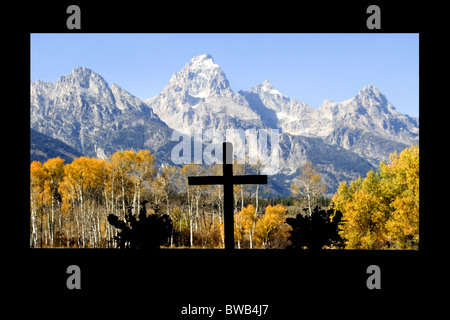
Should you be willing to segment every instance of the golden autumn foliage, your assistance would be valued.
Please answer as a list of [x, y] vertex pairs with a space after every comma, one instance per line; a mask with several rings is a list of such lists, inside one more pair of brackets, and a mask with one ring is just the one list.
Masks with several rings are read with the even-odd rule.
[[274, 206], [270, 205], [267, 206], [264, 214], [257, 222], [255, 228], [255, 237], [261, 244], [265, 248], [271, 245], [277, 241], [282, 241], [286, 239], [288, 235], [287, 233], [290, 228], [285, 222], [287, 217], [287, 210], [282, 204], [278, 204]]
[[360, 177], [349, 184], [341, 183], [336, 193], [332, 199], [337, 209], [343, 213], [343, 220], [341, 236], [347, 240], [347, 248], [354, 249], [383, 249], [387, 248], [402, 249], [417, 249], [419, 241], [419, 146], [412, 146], [402, 151], [400, 155], [396, 153], [391, 154], [388, 163], [382, 162], [378, 171], [369, 171], [364, 179]]
[[258, 218], [255, 212], [255, 207], [251, 204], [247, 205], [249, 206], [244, 207], [242, 211], [238, 212], [234, 217], [235, 224], [234, 233], [235, 241], [238, 241], [238, 248], [243, 240], [245, 235], [248, 235], [249, 241], [249, 247], [253, 249], [254, 235], [255, 225]]
[[[138, 213], [141, 201], [148, 200], [148, 214], [154, 214], [154, 206], [159, 206], [159, 211], [169, 215], [173, 221], [174, 231], [170, 241], [173, 246], [183, 247], [224, 248], [223, 215], [223, 188], [219, 186], [188, 186], [187, 176], [210, 175], [221, 175], [221, 166], [215, 165], [208, 167], [190, 164], [181, 168], [169, 166], [155, 167], [155, 157], [147, 150], [134, 151], [126, 150], [117, 152], [106, 159], [80, 157], [67, 164], [60, 158], [49, 159], [44, 163], [35, 161], [30, 164], [30, 247], [90, 247], [101, 248], [114, 247], [114, 237], [116, 230], [106, 221], [109, 213], [123, 218], [126, 212]], [[419, 146], [412, 146], [399, 153], [392, 154], [387, 162], [382, 162], [379, 169], [348, 183], [341, 183], [332, 200], [336, 209], [343, 213], [340, 235], [346, 240], [346, 249], [417, 249], [419, 242]], [[285, 222], [289, 212], [283, 205], [257, 198], [258, 186], [234, 186], [235, 211], [235, 239], [237, 248], [283, 248], [287, 246], [290, 226]], [[294, 195], [300, 195], [310, 208], [324, 190], [323, 183], [311, 163], [307, 164], [291, 189]], [[245, 167], [235, 167], [241, 174], [245, 174]]]
[[[221, 175], [222, 165], [213, 165], [208, 167], [191, 164], [180, 167], [162, 165], [156, 168], [155, 157], [147, 150], [134, 151], [127, 150], [116, 152], [106, 159], [80, 157], [67, 164], [60, 158], [49, 159], [44, 164], [34, 161], [30, 165], [30, 247], [84, 247], [102, 248], [115, 247], [114, 237], [117, 231], [107, 220], [108, 215], [112, 214], [121, 218], [129, 212], [137, 214], [142, 201], [147, 200], [147, 214], [154, 214], [157, 206], [159, 212], [168, 214], [173, 222], [174, 230], [169, 243], [175, 247], [214, 248], [224, 248], [223, 199], [223, 188], [219, 186], [188, 186], [187, 176], [206, 175]], [[276, 206], [267, 208], [265, 214], [258, 214], [255, 206], [264, 206], [252, 197], [259, 192], [252, 192], [251, 187], [236, 186], [235, 195], [235, 209], [243, 209], [235, 215], [236, 246], [244, 248], [283, 247], [288, 244], [283, 229], [285, 209]], [[242, 166], [235, 170], [245, 170]]]
[[64, 164], [64, 160], [58, 157], [47, 160], [44, 164], [35, 161], [30, 164], [30, 194], [31, 228], [30, 246], [59, 246], [104, 247], [111, 235], [111, 231], [106, 222], [107, 214], [119, 211], [125, 212], [126, 206], [133, 206], [133, 209], [138, 208], [141, 194], [154, 174], [154, 157], [149, 150], [136, 152], [128, 150], [116, 152], [107, 160], [85, 157], [75, 158], [71, 164]]
[[385, 182], [385, 190], [391, 200], [390, 206], [391, 214], [386, 226], [391, 238], [389, 240], [396, 243], [402, 249], [410, 249], [412, 243], [419, 243], [419, 146], [404, 149], [399, 156], [395, 153], [390, 156], [389, 164], [381, 163], [380, 169], [382, 178]]
[[235, 214], [234, 219], [235, 225], [234, 232], [235, 240], [237, 243], [237, 248], [241, 248], [244, 242], [248, 244], [247, 248], [284, 248], [287, 244], [288, 231], [291, 229], [285, 222], [287, 215], [287, 210], [283, 205], [279, 204], [273, 206], [269, 204], [266, 208], [264, 214], [257, 214], [255, 208], [251, 203]]

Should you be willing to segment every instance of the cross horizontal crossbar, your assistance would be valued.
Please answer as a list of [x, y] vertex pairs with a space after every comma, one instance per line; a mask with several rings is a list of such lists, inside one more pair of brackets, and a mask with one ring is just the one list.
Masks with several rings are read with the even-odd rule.
[[188, 185], [223, 185], [228, 183], [237, 185], [242, 184], [267, 184], [267, 175], [237, 175], [232, 177], [216, 176], [194, 176], [188, 177]]
[[243, 175], [233, 176], [233, 148], [231, 142], [223, 142], [223, 176], [194, 176], [188, 177], [188, 185], [223, 185], [223, 203], [224, 225], [224, 241], [225, 249], [234, 249], [234, 214], [233, 185], [250, 184], [267, 184], [267, 175]]

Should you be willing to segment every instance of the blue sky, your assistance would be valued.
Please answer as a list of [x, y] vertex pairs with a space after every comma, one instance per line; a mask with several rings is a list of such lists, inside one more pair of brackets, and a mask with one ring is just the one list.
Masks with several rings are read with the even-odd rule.
[[31, 80], [56, 81], [60, 76], [71, 73], [72, 69], [81, 66], [88, 67], [101, 75], [110, 85], [115, 83], [140, 99], [151, 98], [161, 91], [174, 73], [180, 70], [192, 57], [208, 52], [227, 75], [232, 91], [248, 90], [267, 79], [278, 90], [315, 108], [319, 107], [325, 99], [341, 101], [351, 98], [363, 87], [370, 84], [376, 85], [379, 89], [398, 110], [411, 116], [419, 116], [419, 34], [209, 34], [78, 34], [31, 34]]

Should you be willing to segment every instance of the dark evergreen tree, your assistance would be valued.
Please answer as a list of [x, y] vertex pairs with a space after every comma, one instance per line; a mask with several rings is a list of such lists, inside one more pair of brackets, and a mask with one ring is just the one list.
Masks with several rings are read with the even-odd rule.
[[[302, 249], [307, 248], [313, 250], [321, 250], [325, 245], [330, 246], [332, 245], [339, 248], [343, 248], [345, 245], [343, 240], [339, 234], [339, 224], [341, 223], [342, 213], [331, 208], [327, 210], [321, 210], [320, 207], [316, 206], [310, 215], [297, 214], [296, 218], [287, 218], [286, 221], [292, 228], [288, 239], [292, 243], [286, 248], [295, 249]], [[305, 212], [307, 212], [309, 208], [304, 208]]]
[[157, 249], [162, 245], [168, 245], [173, 228], [172, 221], [167, 214], [160, 215], [158, 205], [153, 206], [155, 213], [147, 216], [146, 205], [147, 201], [143, 201], [141, 204], [141, 208], [138, 217], [132, 214], [132, 209], [130, 205], [128, 208], [128, 214], [125, 215], [125, 219], [121, 220], [116, 216], [111, 213], [108, 217], [108, 222], [121, 231], [113, 238], [118, 241], [117, 248], [123, 248]]

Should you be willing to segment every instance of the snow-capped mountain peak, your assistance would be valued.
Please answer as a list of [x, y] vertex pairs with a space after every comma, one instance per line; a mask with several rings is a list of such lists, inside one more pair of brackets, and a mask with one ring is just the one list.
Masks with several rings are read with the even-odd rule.
[[356, 100], [366, 104], [371, 104], [369, 105], [378, 104], [387, 104], [388, 101], [384, 94], [375, 86], [373, 85], [369, 85], [362, 88], [355, 97]]
[[186, 65], [187, 66], [192, 69], [202, 69], [202, 70], [206, 69], [215, 68], [219, 68], [219, 65], [215, 64], [213, 59], [211, 55], [209, 54], [202, 54], [191, 59]]
[[368, 95], [379, 96], [381, 93], [379, 89], [374, 85], [368, 84], [370, 85], [365, 86], [359, 91], [358, 95]]
[[277, 95], [281, 97], [288, 98], [287, 96], [281, 93], [281, 92], [274, 88], [274, 86], [266, 79], [260, 84], [250, 90], [251, 92], [269, 94], [273, 95]]
[[266, 92], [274, 89], [274, 88], [270, 82], [266, 79], [259, 85], [261, 89], [261, 90], [266, 91]]
[[213, 126], [222, 130], [231, 127], [246, 127], [260, 125], [260, 116], [249, 107], [248, 103], [242, 95], [232, 92], [224, 72], [214, 61], [210, 54], [204, 54], [192, 58], [179, 72], [174, 73], [170, 81], [160, 94], [146, 101], [146, 102], [162, 120], [172, 128], [182, 132], [190, 132], [194, 125], [199, 125], [205, 128]]
[[203, 54], [193, 58], [178, 72], [174, 73], [167, 86], [164, 88], [163, 92], [176, 92], [178, 96], [183, 97], [184, 100], [190, 100], [198, 103], [197, 99], [203, 99], [215, 95], [226, 96], [231, 94], [231, 89], [224, 73], [216, 63], [215, 63], [210, 54]]

